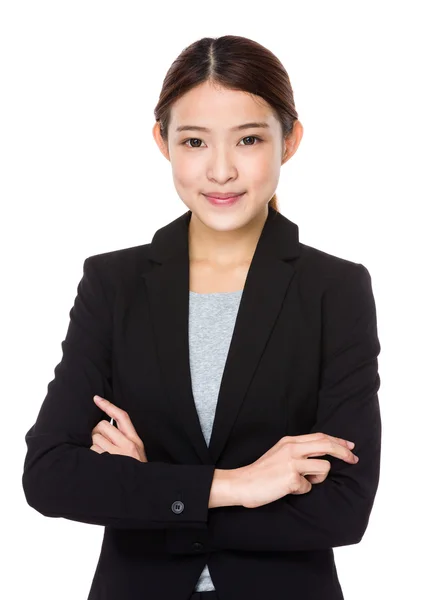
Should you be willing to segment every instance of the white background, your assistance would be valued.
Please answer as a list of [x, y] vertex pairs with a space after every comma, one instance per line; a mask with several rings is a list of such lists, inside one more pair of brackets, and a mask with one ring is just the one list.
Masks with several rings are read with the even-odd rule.
[[304, 136], [296, 154], [282, 168], [277, 194], [281, 213], [299, 225], [301, 242], [366, 266], [371, 274], [382, 350], [379, 359], [381, 386], [379, 393], [383, 426], [381, 480], [367, 531], [360, 544], [335, 549], [337, 569], [346, 600], [367, 600], [423, 597], [424, 527], [423, 465], [424, 375], [424, 254], [422, 237], [424, 194], [424, 40], [421, 2], [338, 1], [180, 2], [171, 4], [128, 1], [12, 1], [0, 3], [0, 124], [2, 421], [2, 571], [0, 596], [10, 599], [76, 600], [87, 597], [98, 558], [103, 527], [44, 517], [26, 505], [21, 480], [25, 451], [24, 435], [36, 418], [58, 361], [85, 256], [150, 242], [155, 231], [187, 210], [174, 189], [170, 163], [161, 155], [152, 137], [153, 113], [167, 69], [183, 48], [202, 36], [241, 35], [258, 41], [277, 55], [289, 73]]

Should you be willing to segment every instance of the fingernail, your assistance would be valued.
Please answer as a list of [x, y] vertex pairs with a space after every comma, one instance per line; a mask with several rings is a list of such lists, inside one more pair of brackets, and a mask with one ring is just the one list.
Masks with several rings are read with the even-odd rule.
[[101, 396], [96, 395], [95, 394], [94, 399], [97, 400], [103, 401], [103, 398], [99, 397]]
[[350, 449], [354, 448], [355, 445], [356, 444], [350, 441], [348, 441], [348, 445]]
[[356, 455], [354, 455], [355, 461], [358, 462], [359, 461], [359, 457]]

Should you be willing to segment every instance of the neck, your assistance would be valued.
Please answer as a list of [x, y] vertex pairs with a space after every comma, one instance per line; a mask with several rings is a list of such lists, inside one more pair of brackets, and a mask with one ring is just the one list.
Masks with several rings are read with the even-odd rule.
[[229, 231], [218, 231], [208, 227], [192, 212], [189, 224], [188, 240], [189, 246], [189, 260], [223, 267], [241, 264], [247, 262], [251, 262], [260, 236], [268, 215], [268, 204], [266, 210], [261, 212], [244, 227]]

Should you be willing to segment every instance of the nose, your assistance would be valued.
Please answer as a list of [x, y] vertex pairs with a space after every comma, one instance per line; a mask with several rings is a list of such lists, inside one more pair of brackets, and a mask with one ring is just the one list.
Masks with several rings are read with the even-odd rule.
[[208, 166], [208, 173], [209, 179], [216, 181], [218, 184], [223, 185], [229, 180], [234, 179], [237, 175], [237, 170], [231, 152], [230, 152], [223, 148], [215, 151], [212, 154]]

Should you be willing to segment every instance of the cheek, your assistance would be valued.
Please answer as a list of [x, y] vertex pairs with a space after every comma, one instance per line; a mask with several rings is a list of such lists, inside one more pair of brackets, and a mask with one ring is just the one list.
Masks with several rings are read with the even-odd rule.
[[271, 156], [257, 156], [248, 165], [244, 165], [244, 172], [246, 176], [246, 181], [250, 182], [251, 186], [255, 188], [258, 187], [264, 187], [265, 184], [274, 182], [279, 175], [279, 166], [276, 168], [275, 164]]
[[180, 157], [172, 162], [172, 170], [174, 182], [177, 187], [188, 188], [196, 186], [196, 182], [201, 175], [201, 169], [197, 165], [196, 161]]

